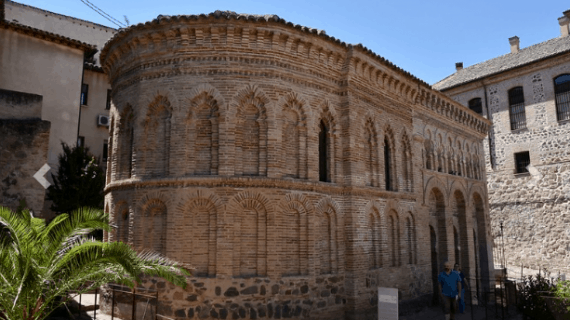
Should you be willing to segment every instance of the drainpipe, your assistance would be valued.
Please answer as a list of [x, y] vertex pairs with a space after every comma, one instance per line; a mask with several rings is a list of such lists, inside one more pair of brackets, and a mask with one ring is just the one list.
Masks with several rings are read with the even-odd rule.
[[79, 110], [78, 127], [76, 137], [76, 145], [77, 145], [79, 137], [80, 128], [81, 120], [81, 98], [82, 86], [84, 81], [85, 65], [86, 60], [85, 57], [82, 63], [82, 74], [80, 86], [80, 93], [79, 106]]
[[[489, 131], [488, 136], [489, 153], [490, 159], [490, 163], [493, 170], [495, 167], [495, 166], [492, 155], [492, 144], [491, 135]], [[481, 83], [484, 89], [485, 104], [486, 112], [487, 110], [488, 119], [491, 120], [488, 103], [487, 90], [486, 86], [482, 81]]]
[[84, 52], [84, 57], [82, 65], [82, 74], [80, 88], [79, 112], [78, 127], [76, 137], [76, 146], [79, 138], [81, 119], [81, 96], [82, 86], [84, 82], [85, 66], [86, 63], [93, 59], [94, 55], [96, 54], [98, 50], [96, 49], [92, 49], [94, 50]]

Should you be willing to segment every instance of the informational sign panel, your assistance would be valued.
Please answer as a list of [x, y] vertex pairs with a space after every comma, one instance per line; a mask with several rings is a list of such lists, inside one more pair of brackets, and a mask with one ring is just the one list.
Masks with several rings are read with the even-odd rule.
[[398, 288], [388, 288], [378, 287], [378, 320], [398, 320]]

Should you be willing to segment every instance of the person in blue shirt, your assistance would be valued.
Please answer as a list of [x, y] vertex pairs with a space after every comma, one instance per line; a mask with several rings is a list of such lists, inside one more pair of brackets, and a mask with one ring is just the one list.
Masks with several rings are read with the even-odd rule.
[[468, 284], [467, 286], [466, 278], [464, 274], [461, 270], [459, 263], [455, 263], [454, 268], [454, 272], [458, 273], [460, 277], [461, 281], [461, 288], [460, 293], [461, 291], [461, 297], [459, 300], [459, 312], [463, 314], [465, 310], [465, 290], [468, 289]]
[[450, 262], [446, 261], [444, 264], [444, 271], [438, 275], [438, 283], [439, 289], [441, 293], [441, 298], [444, 312], [446, 320], [455, 319], [456, 307], [456, 297], [461, 298], [461, 279], [458, 273], [452, 271]]

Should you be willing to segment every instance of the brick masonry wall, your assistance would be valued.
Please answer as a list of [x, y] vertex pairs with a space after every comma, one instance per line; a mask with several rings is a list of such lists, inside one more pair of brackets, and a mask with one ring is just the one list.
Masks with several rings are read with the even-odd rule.
[[[570, 65], [567, 54], [492, 78], [485, 81], [490, 115], [493, 125], [491, 132], [491, 149], [486, 138], [485, 147], [492, 231], [496, 244], [497, 253], [501, 247], [500, 222], [504, 223], [504, 238], [507, 265], [516, 266], [524, 265], [533, 269], [546, 268], [554, 272], [570, 273], [570, 235], [567, 231], [570, 208], [569, 199], [570, 123], [557, 121], [554, 85], [554, 78], [562, 74], [570, 73]], [[523, 86], [527, 129], [511, 131], [508, 102], [508, 90], [517, 86]], [[485, 89], [478, 84], [456, 89], [446, 92], [455, 100], [465, 105], [474, 97], [484, 97]], [[515, 174], [514, 152], [529, 151], [532, 168], [530, 174]], [[487, 117], [486, 107], [483, 111]]]
[[[105, 206], [118, 227], [107, 239], [126, 241], [138, 250], [151, 249], [195, 268], [190, 287], [186, 291], [148, 279], [141, 285], [161, 291], [159, 309], [172, 318], [277, 318], [284, 317], [319, 319], [375, 319], [378, 286], [398, 287], [402, 306], [430, 302], [433, 285], [429, 226], [438, 230], [436, 270], [444, 261], [457, 259], [452, 253], [462, 240], [463, 251], [458, 257], [473, 274], [488, 277], [493, 262], [486, 248], [491, 242], [484, 172], [480, 171], [482, 160], [482, 141], [489, 123], [361, 47], [352, 47], [313, 32], [266, 20], [217, 20], [211, 16], [176, 22], [163, 17], [158, 24], [135, 27], [111, 40], [100, 56], [113, 86], [110, 151]], [[425, 161], [432, 150], [445, 149], [450, 160], [449, 172], [437, 171]], [[318, 172], [323, 164], [328, 169], [323, 178]], [[453, 237], [453, 227], [461, 234], [456, 243]], [[109, 292], [103, 309], [109, 312]]]

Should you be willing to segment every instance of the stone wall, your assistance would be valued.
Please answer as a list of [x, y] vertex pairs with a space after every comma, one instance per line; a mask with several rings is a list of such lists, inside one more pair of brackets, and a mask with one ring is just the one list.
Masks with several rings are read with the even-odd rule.
[[[554, 85], [554, 79], [560, 75], [570, 73], [569, 55], [566, 54], [489, 78], [481, 82], [453, 89], [446, 92], [455, 100], [466, 105], [471, 98], [488, 96], [488, 104], [483, 106], [484, 115], [493, 121], [490, 138], [485, 139], [485, 151], [491, 214], [496, 257], [502, 249], [500, 222], [504, 224], [503, 234], [507, 264], [519, 266], [523, 265], [537, 270], [545, 267], [554, 272], [570, 273], [568, 266], [570, 259], [570, 235], [567, 231], [570, 211], [569, 191], [570, 135], [570, 123], [566, 121], [557, 121]], [[525, 99], [526, 129], [511, 131], [510, 126], [508, 99], [508, 89], [522, 85]], [[531, 163], [530, 173], [516, 174], [514, 153], [529, 151]]]
[[0, 187], [0, 206], [10, 207], [14, 211], [19, 205], [21, 200], [25, 200], [27, 207], [38, 213], [42, 211], [44, 199], [45, 188], [32, 177], [47, 161], [47, 152], [50, 130], [50, 122], [40, 120], [42, 101], [42, 96], [0, 89], [0, 138]]
[[[136, 250], [153, 250], [195, 268], [187, 291], [156, 283], [163, 315], [180, 319], [206, 317], [263, 318], [348, 319], [377, 319], [377, 286], [398, 287], [401, 304], [430, 301], [434, 284], [432, 276], [445, 260], [461, 261], [474, 279], [489, 277], [493, 263], [487, 249], [490, 242], [481, 142], [490, 123], [362, 47], [346, 45], [317, 30], [291, 26], [277, 17], [246, 16], [220, 11], [208, 16], [160, 17], [152, 23], [135, 26], [116, 35], [101, 52], [101, 60], [113, 88], [105, 210], [119, 228], [105, 237], [130, 243]], [[438, 151], [447, 158], [444, 171], [428, 164], [427, 157]], [[147, 279], [146, 288], [155, 285], [152, 279]], [[109, 294], [104, 307], [109, 311]]]

